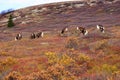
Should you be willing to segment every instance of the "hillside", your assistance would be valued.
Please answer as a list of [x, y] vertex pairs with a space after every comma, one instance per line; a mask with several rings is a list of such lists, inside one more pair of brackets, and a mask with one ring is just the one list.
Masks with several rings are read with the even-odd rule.
[[[97, 0], [88, 2], [88, 0], [84, 1], [80, 0], [81, 1], [74, 1], [55, 3], [40, 5], [33, 6], [13, 11], [13, 12], [4, 15], [0, 15], [0, 80], [120, 80], [120, 30], [120, 4], [120, 0], [114, 0], [113, 2], [109, 2], [109, 0]], [[16, 25], [12, 28], [7, 28], [7, 24], [8, 18], [11, 13], [14, 17], [13, 20]], [[44, 38], [30, 39], [30, 34], [39, 32], [44, 31]], [[88, 35], [82, 35], [76, 28], [77, 26], [81, 27], [85, 27], [88, 31]], [[101, 33], [96, 27], [97, 24], [102, 24], [105, 28], [105, 33]], [[16, 41], [14, 40], [17, 33], [21, 33], [24, 37], [20, 40]], [[68, 31], [61, 37], [60, 32], [64, 27], [68, 27]]]
[[[64, 24], [66, 24], [66, 26], [73, 25], [78, 25], [93, 26], [97, 24], [102, 24], [106, 26], [119, 25], [120, 25], [118, 21], [119, 21], [119, 16], [120, 18], [119, 12], [120, 14], [120, 7], [119, 9], [120, 3], [119, 1], [114, 3], [109, 4], [102, 2], [97, 3], [93, 2], [89, 3], [78, 1], [74, 2], [70, 1], [71, 2], [51, 3], [52, 4], [39, 5], [30, 7], [17, 10], [12, 13], [13, 14], [15, 23], [16, 23], [16, 27], [22, 26], [22, 24], [25, 24], [25, 26], [34, 27], [30, 24], [35, 24], [33, 25], [39, 27], [44, 26], [46, 28], [52, 27], [51, 28], [57, 27], [61, 27]], [[8, 17], [9, 14], [8, 14], [4, 16], [1, 16], [0, 21], [0, 26], [2, 26], [6, 25], [6, 24]], [[45, 24], [46, 22], [50, 24], [49, 26]]]

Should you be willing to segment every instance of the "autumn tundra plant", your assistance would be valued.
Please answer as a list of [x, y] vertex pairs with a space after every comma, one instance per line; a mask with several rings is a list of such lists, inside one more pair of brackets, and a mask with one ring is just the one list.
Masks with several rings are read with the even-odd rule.
[[48, 63], [53, 64], [51, 65], [56, 64], [60, 64], [66, 66], [67, 66], [74, 62], [74, 60], [66, 54], [60, 55], [56, 54], [58, 53], [52, 52], [48, 52], [44, 55], [46, 55], [48, 59]]
[[48, 68], [47, 70], [51, 76], [53, 80], [75, 80], [75, 76], [67, 70], [66, 69], [63, 65], [59, 64], [54, 64], [56, 65], [53, 65], [49, 67]]
[[5, 80], [20, 80], [21, 74], [19, 72], [13, 71], [14, 72], [10, 72], [5, 78]]
[[90, 61], [92, 59], [90, 57], [82, 53], [80, 54], [79, 54], [77, 59], [74, 59], [80, 64]]
[[106, 64], [103, 64], [99, 66], [95, 65], [97, 66], [93, 66], [93, 68], [88, 72], [92, 73], [90, 72], [95, 73], [105, 73], [111, 75], [114, 73], [115, 73], [120, 70], [116, 67], [118, 66]]
[[3, 67], [8, 66], [10, 66], [16, 63], [18, 61], [16, 59], [11, 57], [7, 57], [6, 59], [1, 62], [1, 65], [3, 65]]
[[[11, 57], [7, 57], [7, 58], [2, 60], [1, 62], [0, 60], [0, 74], [4, 74], [5, 72], [11, 70], [11, 67], [18, 62], [17, 61], [15, 58]], [[0, 76], [1, 76], [2, 75], [0, 75]], [[9, 78], [9, 80], [10, 80], [10, 79]]]
[[47, 55], [48, 63], [53, 64], [54, 64], [58, 63], [59, 59], [59, 58], [55, 52], [49, 52], [45, 53], [46, 57]]
[[50, 74], [45, 70], [42, 70], [38, 72], [34, 72], [29, 75], [25, 76], [23, 76], [17, 80], [53, 80]]
[[8, 56], [7, 52], [2, 52], [1, 51], [0, 56]]
[[78, 49], [79, 47], [79, 42], [77, 38], [76, 38], [70, 37], [72, 38], [68, 38], [66, 41], [65, 47], [69, 49]]

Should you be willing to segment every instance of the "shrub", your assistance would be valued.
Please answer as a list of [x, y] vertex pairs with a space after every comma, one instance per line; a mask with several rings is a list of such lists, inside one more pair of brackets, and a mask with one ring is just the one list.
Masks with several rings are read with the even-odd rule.
[[80, 64], [81, 64], [85, 62], [90, 61], [90, 57], [84, 54], [79, 54], [77, 59], [75, 60]]
[[103, 64], [101, 68], [101, 71], [104, 71], [108, 73], [113, 73], [118, 70], [116, 66], [114, 65]]
[[10, 14], [7, 26], [10, 28], [14, 26], [12, 14], [11, 16]]
[[14, 71], [10, 73], [5, 77], [5, 80], [19, 80], [21, 76], [21, 74], [15, 71]]
[[7, 57], [7, 58], [4, 62], [3, 60], [1, 64], [5, 66], [6, 65], [10, 66], [11, 65], [15, 64], [16, 63], [16, 59], [11, 57]]
[[23, 76], [19, 79], [22, 80], [53, 80], [51, 77], [51, 75], [47, 73], [49, 72], [43, 70], [39, 72], [34, 72], [29, 75], [25, 76]]
[[59, 59], [56, 53], [52, 52], [48, 52], [44, 54], [47, 56], [48, 60], [49, 63], [52, 64], [58, 63]]
[[60, 64], [67, 66], [69, 65], [73, 62], [75, 61], [70, 57], [68, 55], [64, 54], [64, 56], [63, 54], [60, 60]]
[[103, 72], [109, 74], [111, 74], [119, 70], [118, 69], [115, 65], [102, 64], [104, 65], [98, 66], [94, 66], [91, 71], [94, 72], [100, 72], [98, 73]]
[[0, 56], [7, 56], [8, 55], [7, 52], [2, 52], [1, 51]]
[[55, 65], [48, 67], [47, 72], [48, 70], [49, 74], [51, 74], [53, 80], [75, 80], [75, 76], [68, 71], [67, 71], [63, 65], [59, 64], [55, 64]]
[[79, 43], [77, 39], [75, 38], [69, 38], [66, 43], [65, 47], [71, 49], [78, 49], [79, 45]]
[[48, 60], [49, 63], [52, 64], [57, 64], [55, 63], [60, 64], [61, 64], [66, 66], [70, 64], [72, 62], [74, 62], [74, 60], [67, 55], [66, 54], [62, 55], [57, 55], [56, 53], [52, 52], [47, 52], [45, 55], [47, 56]]

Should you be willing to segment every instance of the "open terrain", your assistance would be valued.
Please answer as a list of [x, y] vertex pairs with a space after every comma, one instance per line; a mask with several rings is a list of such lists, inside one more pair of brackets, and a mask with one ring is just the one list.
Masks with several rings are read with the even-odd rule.
[[[120, 23], [120, 2], [111, 3], [107, 4], [99, 3], [93, 4], [86, 4], [85, 2], [75, 1], [70, 2], [66, 2], [56, 3], [41, 5], [34, 6], [13, 11], [14, 12], [6, 14], [0, 16], [0, 73], [0, 80], [5, 80], [3, 79], [10, 80], [120, 80]], [[42, 31], [45, 33], [43, 38], [33, 39], [29, 39], [32, 32], [36, 33], [40, 31]], [[8, 18], [10, 14], [13, 14], [13, 20], [16, 25], [12, 28], [7, 28], [7, 24]], [[76, 29], [77, 26], [81, 26], [86, 28], [89, 33], [85, 36], [79, 33]], [[105, 28], [105, 33], [101, 33], [96, 27], [97, 24], [102, 24]], [[64, 34], [68, 36], [60, 36], [60, 32], [64, 27], [68, 27], [68, 31]], [[16, 41], [14, 39], [17, 33], [21, 33], [23, 36], [22, 40]]]

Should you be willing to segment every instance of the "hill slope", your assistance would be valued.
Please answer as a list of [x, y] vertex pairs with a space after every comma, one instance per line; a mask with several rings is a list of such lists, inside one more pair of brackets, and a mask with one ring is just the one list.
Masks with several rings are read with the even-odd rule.
[[[107, 80], [120, 80], [120, 43], [120, 22], [119, 24], [120, 18], [120, 2], [113, 3], [108, 4], [98, 3], [91, 3], [91, 5], [84, 2], [76, 1], [78, 2], [66, 2], [41, 5], [34, 6], [17, 10], [12, 13], [14, 17], [15, 26], [12, 28], [6, 28], [7, 21], [9, 14], [1, 16], [0, 21], [0, 76], [0, 80], [6, 80], [12, 80], [10, 79], [17, 80], [15, 79], [22, 80], [79, 80]], [[90, 32], [85, 36], [81, 34], [76, 30], [76, 26], [84, 26]], [[43, 38], [31, 39], [30, 38], [31, 33], [36, 33], [40, 31], [43, 31], [45, 34]], [[68, 34], [68, 37], [60, 37], [60, 30], [65, 27], [69, 27], [69, 31], [64, 34]], [[103, 24], [105, 27], [105, 33], [102, 33], [96, 29], [96, 24]], [[13, 40], [17, 33], [22, 33], [23, 37], [22, 40], [17, 41]]]
[[[119, 5], [120, 7], [120, 3], [119, 1], [114, 3], [109, 4], [105, 4], [101, 2], [97, 3], [89, 3], [89, 4], [85, 2], [78, 1], [74, 2], [70, 1], [72, 2], [67, 2], [55, 3], [43, 5], [34, 6], [17, 10], [12, 13], [14, 17], [14, 22], [16, 23], [16, 27], [18, 27], [22, 25], [22, 24], [26, 24], [23, 26], [29, 27], [33, 27], [32, 24], [34, 24], [34, 26], [39, 27], [51, 28], [59, 27], [63, 26], [77, 25], [93, 26], [97, 24], [102, 24], [106, 26], [119, 25], [120, 15], [120, 10]], [[6, 15], [1, 17], [0, 22], [0, 26], [2, 26], [6, 25], [6, 24], [8, 17], [9, 14]], [[48, 23], [49, 25], [49, 26], [45, 24]]]

